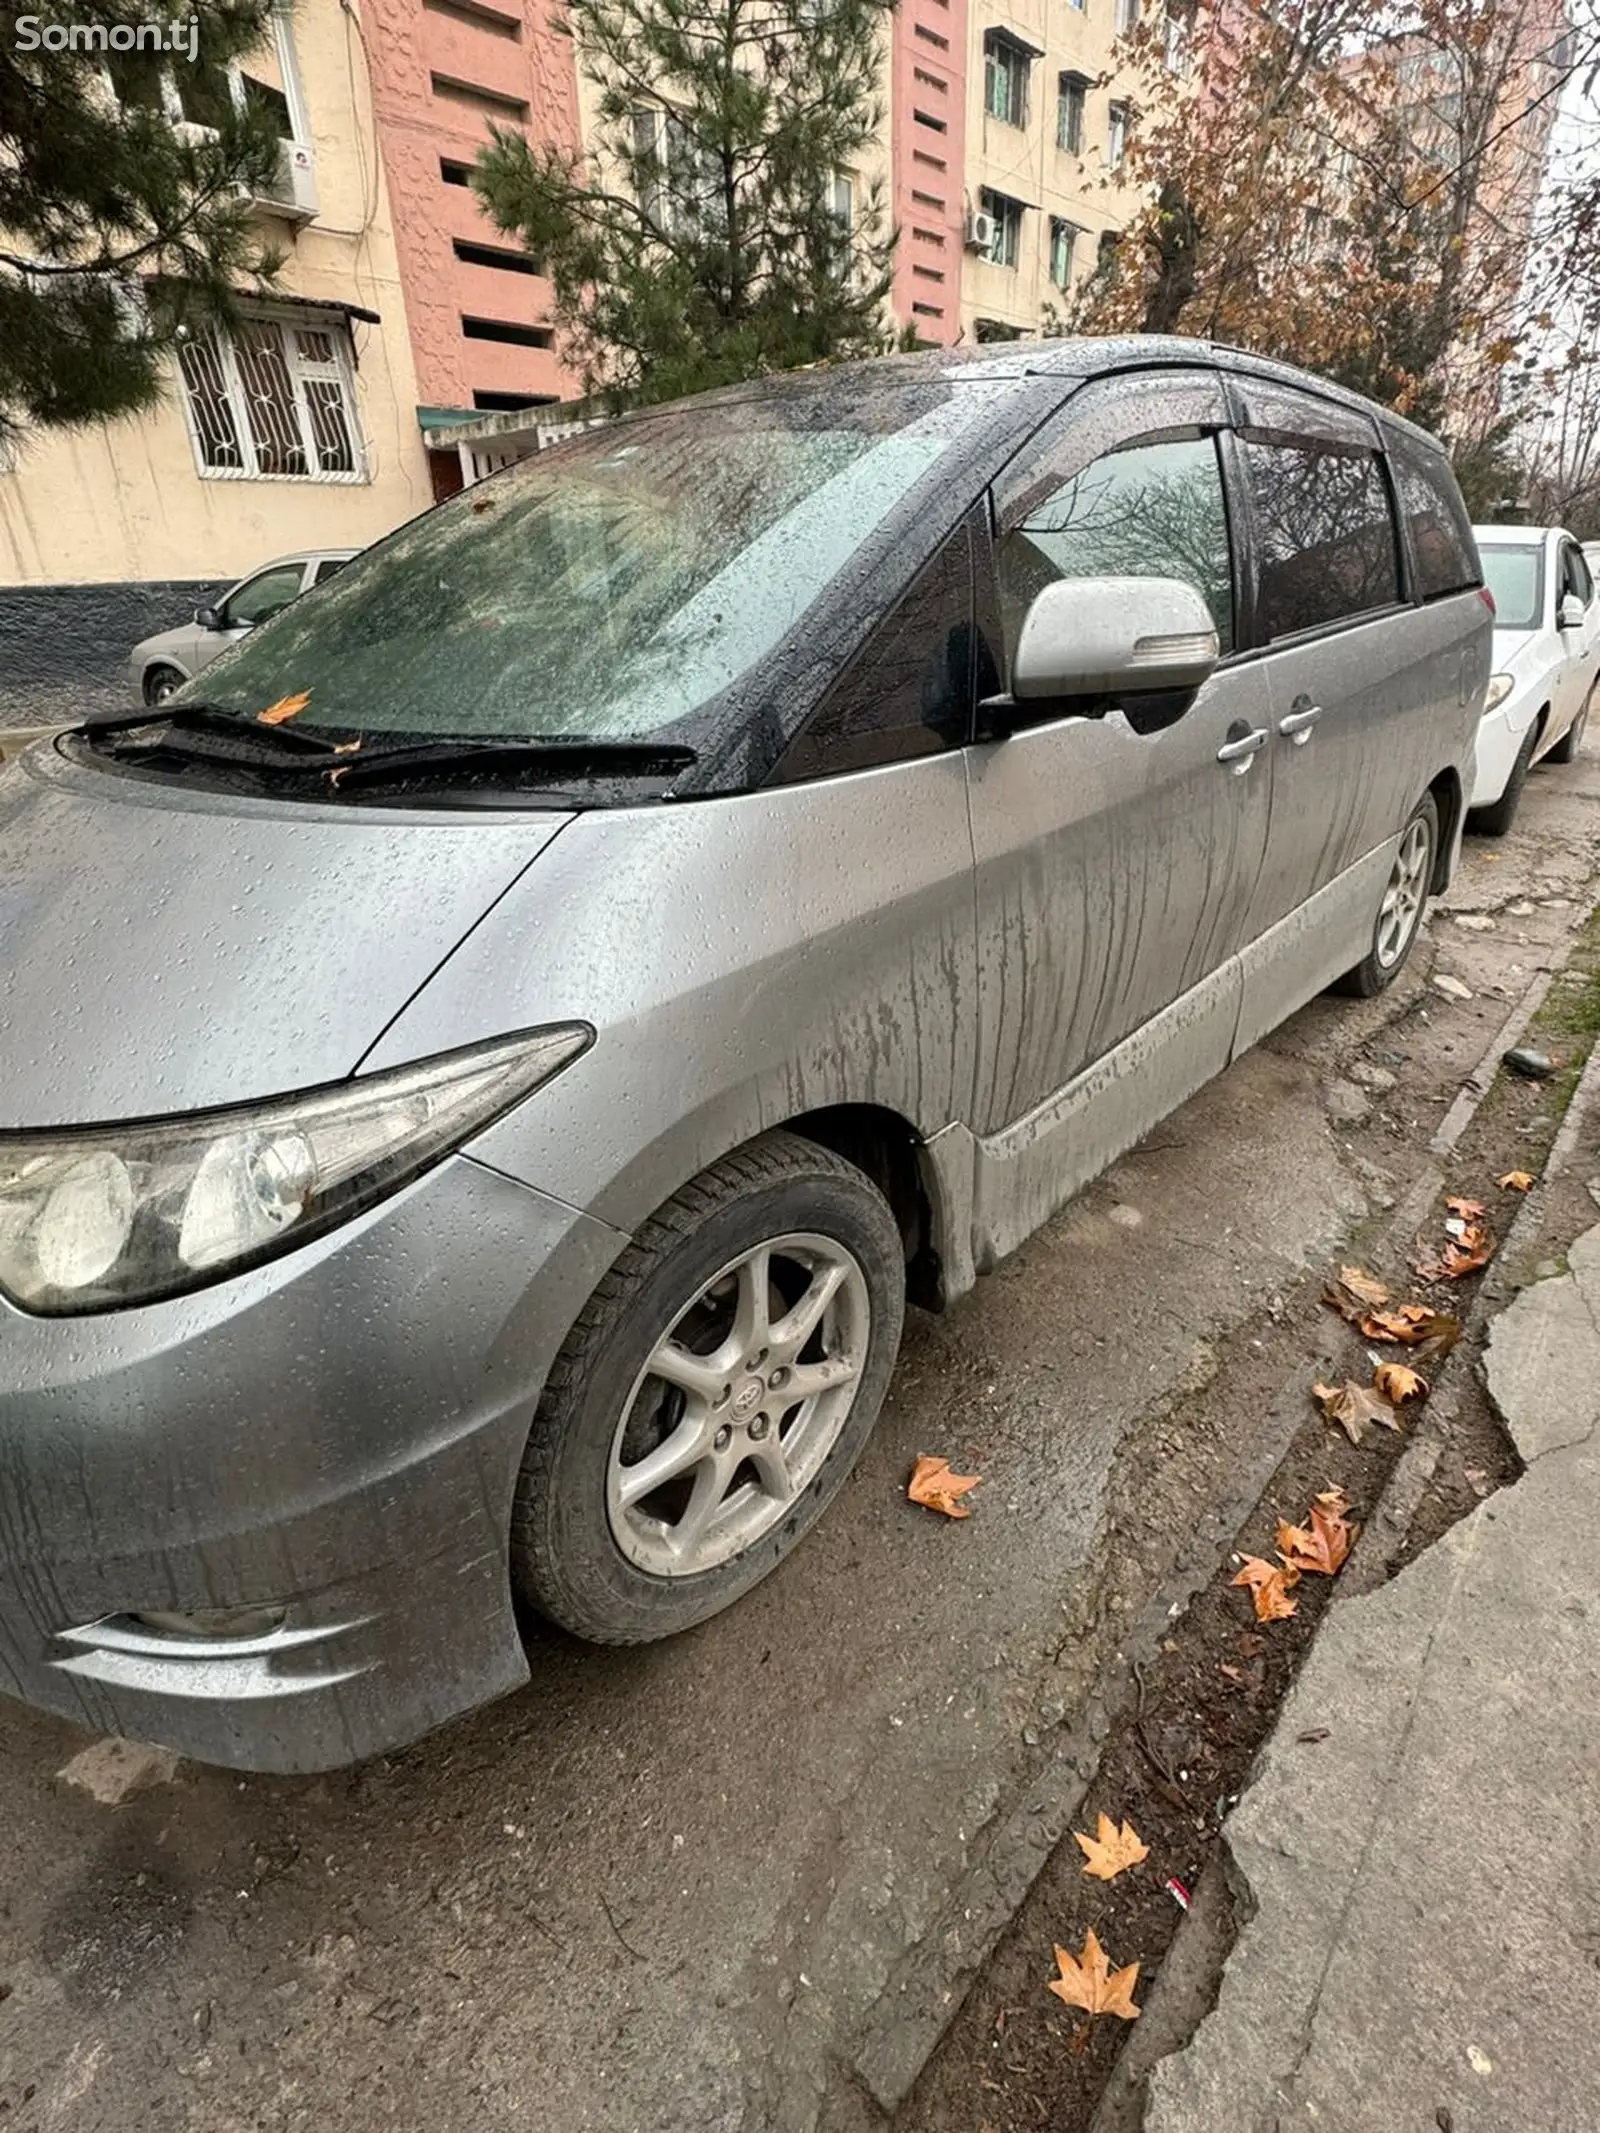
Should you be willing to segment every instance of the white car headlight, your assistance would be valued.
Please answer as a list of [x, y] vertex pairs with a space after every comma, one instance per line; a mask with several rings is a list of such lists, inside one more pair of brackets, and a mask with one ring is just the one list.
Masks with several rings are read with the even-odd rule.
[[1515, 686], [1514, 678], [1510, 673], [1500, 672], [1492, 675], [1489, 681], [1484, 706], [1485, 713], [1492, 710], [1505, 700]]
[[593, 1041], [588, 1025], [566, 1024], [521, 1034], [314, 1092], [159, 1122], [0, 1134], [0, 1295], [28, 1312], [53, 1316], [102, 1311], [172, 1296], [223, 1278], [317, 1237], [394, 1192], [570, 1063]]

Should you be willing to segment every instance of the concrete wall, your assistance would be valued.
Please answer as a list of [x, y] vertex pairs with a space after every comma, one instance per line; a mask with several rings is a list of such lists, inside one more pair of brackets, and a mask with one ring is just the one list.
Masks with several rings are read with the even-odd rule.
[[231, 580], [199, 579], [0, 588], [0, 751], [6, 729], [72, 722], [96, 712], [135, 706], [139, 698], [126, 666], [127, 654], [142, 637], [187, 621], [195, 608], [213, 600]]
[[547, 0], [365, 0], [374, 102], [385, 169], [395, 206], [395, 231], [411, 329], [419, 399], [431, 407], [472, 408], [476, 391], [551, 399], [573, 391], [554, 350], [467, 336], [463, 319], [485, 319], [512, 327], [548, 332], [553, 292], [545, 278], [460, 260], [454, 240], [511, 250], [517, 244], [487, 220], [469, 187], [445, 181], [440, 163], [469, 165], [488, 142], [490, 122], [525, 131], [537, 142], [575, 151], [578, 145], [577, 93], [571, 42], [555, 33]]

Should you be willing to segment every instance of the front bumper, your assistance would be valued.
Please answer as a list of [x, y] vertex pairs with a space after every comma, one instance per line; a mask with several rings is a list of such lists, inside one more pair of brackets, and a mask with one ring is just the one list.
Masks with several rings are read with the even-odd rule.
[[[528, 1678], [507, 1575], [510, 1501], [532, 1410], [568, 1327], [626, 1240], [614, 1230], [460, 1155], [356, 1222], [278, 1261], [180, 1300], [90, 1318], [42, 1320], [0, 1306], [0, 1691], [93, 1727], [159, 1743], [203, 1760], [263, 1771], [333, 1768], [394, 1747]], [[131, 1615], [252, 1607], [281, 1611], [281, 1623], [253, 1637], [212, 1642], [139, 1629]]]

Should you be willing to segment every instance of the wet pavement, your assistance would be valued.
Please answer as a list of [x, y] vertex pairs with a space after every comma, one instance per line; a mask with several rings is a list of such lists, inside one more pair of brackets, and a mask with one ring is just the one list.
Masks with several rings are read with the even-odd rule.
[[[1108, 1488], [1121, 1461], [1172, 1458], [1172, 1485], [1146, 1517], [1149, 1590], [1234, 1455], [1180, 1459], [1166, 1436], [1175, 1397], [1216, 1374], [1226, 1346], [1415, 1174], [1435, 1124], [1511, 1004], [1589, 910], [1600, 759], [1534, 774], [1512, 836], [1478, 844], [1401, 985], [1378, 1003], [1317, 1002], [1178, 1114], [944, 1320], [913, 1319], [884, 1419], [850, 1486], [791, 1562], [740, 1606], [676, 1643], [628, 1653], [540, 1639], [530, 1688], [404, 1754], [331, 1779], [268, 1781], [107, 1752], [67, 1726], [0, 1705], [0, 2100], [14, 2133], [256, 2133], [434, 2132], [807, 2133], [831, 2112], [888, 1981], [919, 1959], [944, 1905], [1078, 1709], [1118, 1631], [1105, 1595]], [[924, 1451], [984, 1476], [972, 1520], [954, 1526], [904, 1502], [905, 1475]]]

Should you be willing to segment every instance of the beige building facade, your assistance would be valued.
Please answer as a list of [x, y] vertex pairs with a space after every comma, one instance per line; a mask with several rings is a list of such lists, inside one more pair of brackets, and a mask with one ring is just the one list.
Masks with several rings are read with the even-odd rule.
[[[1139, 23], [1137, 0], [969, 0], [965, 157], [966, 235], [960, 307], [967, 340], [1007, 339], [1047, 331], [1096, 264], [1103, 235], [1121, 230], [1139, 212], [1140, 196], [1121, 174], [1126, 145], [1137, 120], [1132, 74], [1119, 63], [1118, 41]], [[1182, 44], [1174, 37], [1170, 47], [1175, 88], [1187, 65]]]
[[432, 500], [414, 412], [417, 396], [384, 172], [374, 133], [362, 25], [335, 0], [305, 0], [276, 17], [271, 43], [232, 78], [201, 84], [176, 61], [162, 92], [175, 124], [202, 124], [206, 95], [264, 95], [279, 113], [284, 145], [277, 181], [255, 207], [285, 264], [271, 292], [249, 302], [239, 331], [201, 335], [182, 349], [162, 404], [150, 414], [74, 431], [26, 435], [0, 476], [0, 645], [7, 654], [0, 720], [20, 723], [15, 696], [72, 692], [75, 643], [92, 644], [102, 675], [109, 645], [124, 653], [137, 635], [185, 618], [191, 588], [211, 588], [297, 547], [363, 546]]

